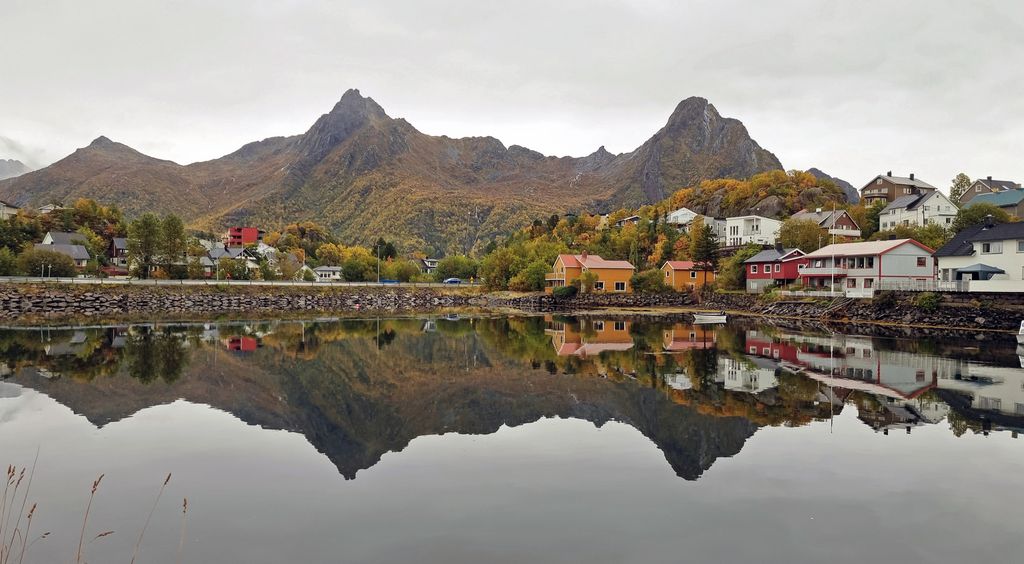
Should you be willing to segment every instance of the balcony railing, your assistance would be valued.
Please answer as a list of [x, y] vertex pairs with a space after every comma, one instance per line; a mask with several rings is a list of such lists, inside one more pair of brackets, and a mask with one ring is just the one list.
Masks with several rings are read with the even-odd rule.
[[800, 270], [800, 275], [815, 276], [846, 276], [846, 268], [840, 267], [812, 267], [808, 266]]
[[550, 281], [564, 281], [565, 277], [564, 273], [547, 273], [545, 276], [545, 280]]

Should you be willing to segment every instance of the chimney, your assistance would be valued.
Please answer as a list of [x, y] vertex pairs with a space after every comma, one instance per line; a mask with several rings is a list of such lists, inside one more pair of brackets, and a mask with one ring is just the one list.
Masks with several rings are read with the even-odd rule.
[[992, 177], [990, 174], [988, 177], [987, 175], [987, 180], [990, 181], [992, 181]]
[[584, 249], [581, 253], [581, 258], [584, 262], [588, 257], [588, 253], [586, 249]]
[[909, 174], [909, 179], [912, 180], [914, 180], [915, 176], [914, 172]]
[[994, 227], [993, 216], [989, 214], [985, 216], [985, 225], [984, 229], [990, 229]]
[[892, 175], [892, 171], [887, 171], [886, 175], [887, 177], [891, 177]]
[[784, 253], [784, 248], [781, 242], [776, 242], [775, 246], [775, 250], [780, 254]]

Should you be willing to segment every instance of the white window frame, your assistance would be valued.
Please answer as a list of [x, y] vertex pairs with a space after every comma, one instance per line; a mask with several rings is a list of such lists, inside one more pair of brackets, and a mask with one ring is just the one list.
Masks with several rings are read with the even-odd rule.
[[618, 331], [625, 331], [626, 326], [624, 321], [615, 321], [613, 324], [613, 330]]
[[753, 263], [750, 267], [750, 273], [753, 274], [758, 274], [758, 265], [754, 264]]
[[596, 281], [594, 284], [594, 289], [603, 291], [604, 289], [604, 282], [602, 281]]
[[626, 283], [624, 282], [615, 282], [614, 285], [614, 291], [619, 292], [625, 292], [626, 290]]

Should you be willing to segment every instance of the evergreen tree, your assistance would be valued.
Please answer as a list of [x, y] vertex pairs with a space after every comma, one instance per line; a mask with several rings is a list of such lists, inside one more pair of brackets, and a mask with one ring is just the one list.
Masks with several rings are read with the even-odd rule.
[[691, 257], [696, 266], [704, 270], [717, 270], [718, 264], [718, 253], [719, 247], [717, 239], [711, 226], [702, 224], [697, 228], [695, 228], [691, 236]]

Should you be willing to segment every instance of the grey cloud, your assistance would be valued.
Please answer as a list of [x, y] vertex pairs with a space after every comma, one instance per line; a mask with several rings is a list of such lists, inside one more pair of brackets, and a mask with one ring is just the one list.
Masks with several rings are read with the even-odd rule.
[[710, 99], [724, 115], [741, 118], [755, 138], [791, 168], [817, 166], [856, 184], [882, 170], [912, 171], [941, 187], [960, 169], [971, 175], [1024, 178], [1024, 166], [1018, 157], [1024, 122], [1024, 74], [1018, 62], [1024, 59], [1024, 6], [1015, 2], [904, 1], [636, 1], [491, 2], [448, 0], [429, 2], [228, 1], [212, 2], [67, 1], [46, 3], [6, 0], [0, 45], [20, 55], [5, 62], [5, 87], [0, 89], [0, 135], [43, 150], [40, 160], [53, 161], [102, 133], [158, 157], [187, 162], [217, 157], [257, 138], [302, 132], [350, 86], [376, 99], [387, 111], [432, 134], [489, 135], [550, 154], [585, 155], [601, 144], [617, 152], [632, 150], [658, 128], [681, 98], [696, 94]]

